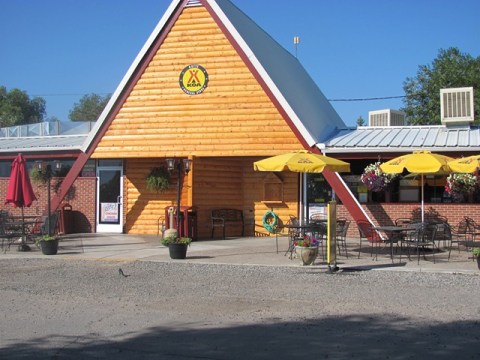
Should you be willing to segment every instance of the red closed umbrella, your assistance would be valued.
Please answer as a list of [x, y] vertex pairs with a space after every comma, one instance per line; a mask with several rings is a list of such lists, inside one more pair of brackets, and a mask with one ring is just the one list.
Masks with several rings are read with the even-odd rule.
[[[11, 165], [11, 173], [10, 175], [5, 204], [9, 203], [16, 207], [22, 207], [22, 224], [24, 219], [23, 207], [30, 207], [36, 199], [30, 180], [26, 166], [26, 162], [22, 155], [23, 154], [18, 154]], [[22, 249], [27, 250], [29, 249], [25, 242], [25, 236], [22, 236]]]
[[36, 199], [30, 180], [26, 166], [26, 162], [22, 155], [23, 154], [18, 154], [11, 165], [11, 172], [7, 192], [5, 204], [9, 203], [16, 207], [30, 207], [31, 205]]

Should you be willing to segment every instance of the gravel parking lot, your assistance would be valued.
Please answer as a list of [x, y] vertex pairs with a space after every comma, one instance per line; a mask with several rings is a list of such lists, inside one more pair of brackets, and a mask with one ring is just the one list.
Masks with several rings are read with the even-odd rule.
[[440, 273], [381, 271], [343, 271], [330, 275], [315, 268], [202, 264], [175, 262], [130, 262], [59, 259], [0, 259], [1, 291], [0, 359], [75, 359], [97, 358], [138, 359], [281, 359], [285, 358], [380, 359], [439, 358], [477, 359], [480, 340], [480, 276]]

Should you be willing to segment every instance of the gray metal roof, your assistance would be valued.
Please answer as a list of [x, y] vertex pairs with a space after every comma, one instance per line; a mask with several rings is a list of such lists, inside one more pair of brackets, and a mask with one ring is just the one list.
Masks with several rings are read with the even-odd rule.
[[84, 134], [80, 135], [64, 135], [52, 136], [30, 137], [22, 137], [0, 138], [0, 153], [11, 153], [26, 152], [30, 153], [35, 152], [68, 151], [79, 151], [89, 134]]
[[266, 72], [264, 78], [271, 89], [276, 87], [280, 93], [277, 97], [283, 107], [291, 109], [298, 119], [302, 126], [297, 126], [302, 133], [303, 127], [316, 142], [321, 142], [331, 136], [335, 129], [345, 127], [345, 124], [333, 107], [301, 64], [295, 57], [278, 43], [252, 20], [228, 0], [215, 0], [226, 16], [224, 23], [230, 22], [245, 43], [242, 48], [250, 58], [255, 57], [258, 61], [256, 68], [262, 76], [262, 70]]
[[350, 153], [354, 152], [363, 153], [376, 152], [374, 153], [389, 152], [407, 152], [419, 149], [441, 152], [480, 152], [480, 129], [478, 126], [466, 127], [449, 127], [440, 125], [438, 126], [414, 126], [392, 127], [359, 127], [355, 129], [344, 129], [340, 130], [325, 143], [325, 153]]

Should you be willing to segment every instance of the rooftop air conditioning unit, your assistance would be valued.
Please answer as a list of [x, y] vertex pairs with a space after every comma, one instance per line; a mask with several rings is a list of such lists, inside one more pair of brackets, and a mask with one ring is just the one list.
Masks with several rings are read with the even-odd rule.
[[456, 88], [442, 89], [440, 90], [441, 110], [441, 123], [445, 125], [465, 125], [474, 121], [474, 98], [473, 87], [465, 87], [463, 88]]
[[389, 109], [383, 109], [385, 110], [369, 111], [369, 126], [405, 126], [405, 113], [400, 111]]

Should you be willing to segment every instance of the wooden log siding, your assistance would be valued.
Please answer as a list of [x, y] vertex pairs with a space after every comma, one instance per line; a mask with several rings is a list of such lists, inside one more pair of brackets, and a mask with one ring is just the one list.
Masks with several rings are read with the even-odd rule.
[[[203, 7], [192, 7], [185, 9], [132, 90], [95, 150], [92, 158], [144, 158], [174, 155], [178, 157], [197, 156], [268, 156], [302, 148], [301, 144], [229, 41]], [[179, 73], [189, 64], [201, 64], [209, 74], [209, 85], [201, 95], [187, 96], [179, 87]]]
[[[233, 158], [195, 158], [194, 166], [193, 185], [194, 190], [193, 197], [193, 203], [197, 210], [198, 231], [199, 237], [204, 239], [209, 238], [211, 231], [210, 222], [211, 210], [215, 208], [229, 208], [242, 209], [245, 221], [245, 236], [266, 235], [267, 231], [262, 226], [262, 219], [265, 212], [272, 209], [278, 214], [282, 222], [288, 221], [290, 215], [296, 216], [298, 209], [297, 199], [298, 193], [298, 173], [284, 172], [280, 175], [284, 182], [284, 202], [280, 204], [270, 204], [262, 202], [263, 190], [263, 179], [267, 176], [268, 172], [257, 172], [253, 170], [253, 162], [260, 158], [254, 158], [232, 157]], [[231, 225], [227, 230], [226, 236], [239, 236], [239, 229]]]
[[247, 228], [246, 234], [252, 236], [259, 236], [268, 235], [268, 231], [264, 228], [262, 223], [264, 214], [268, 211], [272, 210], [278, 215], [280, 224], [286, 224], [291, 216], [298, 216], [298, 210], [299, 174], [287, 171], [276, 174], [283, 180], [283, 203], [263, 202], [264, 182], [269, 173], [267, 172], [253, 171], [253, 162], [262, 158], [254, 158], [244, 164], [243, 175], [244, 198], [246, 204], [252, 204], [253, 209], [249, 208], [245, 215], [245, 220]]
[[[211, 234], [211, 210], [218, 208], [232, 208], [244, 210], [243, 188], [242, 184], [243, 176], [242, 172], [243, 166], [243, 160], [239, 158], [195, 158], [194, 168], [193, 185], [194, 190], [193, 197], [193, 203], [197, 210], [197, 216], [198, 232], [199, 238], [208, 239]], [[240, 234], [240, 228], [232, 225], [226, 229], [226, 237]]]
[[[217, 208], [234, 208], [243, 210], [245, 221], [245, 236], [266, 235], [267, 231], [262, 226], [262, 218], [266, 211], [273, 209], [284, 223], [288, 221], [290, 215], [297, 216], [298, 173], [282, 172], [280, 176], [284, 183], [284, 202], [280, 204], [262, 203], [263, 181], [268, 172], [253, 172], [253, 162], [260, 158], [231, 157], [227, 158], [220, 157], [216, 158], [194, 158], [193, 169], [185, 179], [182, 190], [181, 199], [181, 206], [194, 206], [196, 210], [198, 238], [203, 239], [209, 239], [211, 232], [211, 210]], [[157, 234], [159, 222], [165, 221], [165, 207], [176, 205], [176, 177], [172, 176], [171, 188], [165, 193], [160, 194], [147, 190], [145, 178], [153, 167], [158, 166], [165, 159], [127, 159], [125, 164], [126, 174], [126, 200], [125, 204], [126, 222], [126, 232], [132, 234]], [[226, 236], [240, 236], [240, 228], [232, 226], [227, 229]]]
[[[126, 199], [124, 205], [126, 216], [126, 232], [132, 234], [148, 234], [155, 235], [158, 231], [158, 223], [165, 220], [165, 208], [169, 206], [176, 206], [177, 186], [177, 177], [172, 173], [170, 189], [164, 193], [158, 193], [154, 191], [147, 190], [146, 185], [146, 179], [152, 168], [160, 166], [166, 160], [162, 159], [135, 159], [133, 160], [127, 160], [125, 166], [126, 172], [125, 176], [126, 194]], [[182, 188], [181, 199], [182, 206], [189, 204], [189, 198], [188, 175]]]

